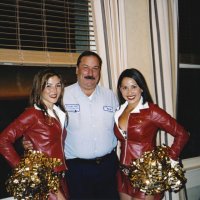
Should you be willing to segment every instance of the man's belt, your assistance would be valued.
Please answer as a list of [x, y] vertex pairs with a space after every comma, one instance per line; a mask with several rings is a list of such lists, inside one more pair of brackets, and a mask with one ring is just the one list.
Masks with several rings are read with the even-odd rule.
[[80, 158], [70, 159], [70, 161], [73, 161], [81, 163], [90, 164], [96, 164], [98, 165], [107, 160], [115, 153], [114, 150], [112, 152], [101, 157], [97, 157], [92, 159], [86, 159]]

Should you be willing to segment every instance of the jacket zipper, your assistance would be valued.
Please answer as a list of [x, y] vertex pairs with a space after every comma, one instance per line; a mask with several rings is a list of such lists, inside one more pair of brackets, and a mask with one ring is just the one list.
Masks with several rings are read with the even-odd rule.
[[125, 162], [127, 153], [126, 152], [128, 141], [127, 143], [128, 133], [129, 117], [130, 115], [129, 113], [128, 120], [127, 129], [125, 137], [124, 135], [125, 143], [125, 152], [123, 161], [123, 165]]
[[[63, 136], [64, 128], [66, 132], [65, 125], [62, 129], [62, 125], [60, 121], [56, 120], [59, 125], [61, 133], [61, 138], [60, 136], [61, 140], [60, 143], [61, 141], [61, 147], [63, 158], [64, 163], [62, 164], [65, 166], [66, 170], [68, 169], [65, 162], [64, 146], [63, 143]], [[67, 131], [66, 134], [67, 136]]]

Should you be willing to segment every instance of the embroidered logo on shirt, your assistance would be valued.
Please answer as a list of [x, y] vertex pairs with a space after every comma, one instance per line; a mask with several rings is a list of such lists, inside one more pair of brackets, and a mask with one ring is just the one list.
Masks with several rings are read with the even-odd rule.
[[69, 112], [80, 112], [80, 105], [78, 104], [65, 104], [65, 109]]
[[103, 109], [104, 111], [113, 112], [113, 107], [109, 106], [103, 106]]

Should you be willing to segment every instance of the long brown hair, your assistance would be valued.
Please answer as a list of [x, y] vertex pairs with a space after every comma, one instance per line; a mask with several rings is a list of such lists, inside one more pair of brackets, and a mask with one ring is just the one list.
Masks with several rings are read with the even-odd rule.
[[47, 82], [51, 77], [56, 76], [60, 79], [61, 85], [61, 94], [56, 104], [62, 111], [66, 113], [65, 108], [64, 110], [63, 100], [64, 86], [61, 75], [54, 70], [48, 68], [46, 69], [41, 70], [34, 76], [32, 88], [29, 100], [29, 102], [31, 106], [36, 105], [46, 114], [48, 115], [46, 106], [42, 100], [41, 95], [47, 83]]

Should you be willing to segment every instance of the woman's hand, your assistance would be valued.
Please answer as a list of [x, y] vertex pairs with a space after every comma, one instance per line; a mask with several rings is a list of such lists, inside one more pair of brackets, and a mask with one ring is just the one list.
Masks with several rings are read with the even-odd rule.
[[49, 193], [49, 198], [47, 199], [56, 200], [66, 200], [66, 199], [60, 190], [60, 188], [57, 193]]
[[66, 199], [60, 190], [58, 190], [57, 195], [57, 199], [60, 200], [66, 200]]
[[179, 162], [170, 158], [171, 166], [173, 169], [178, 163], [179, 165]]

